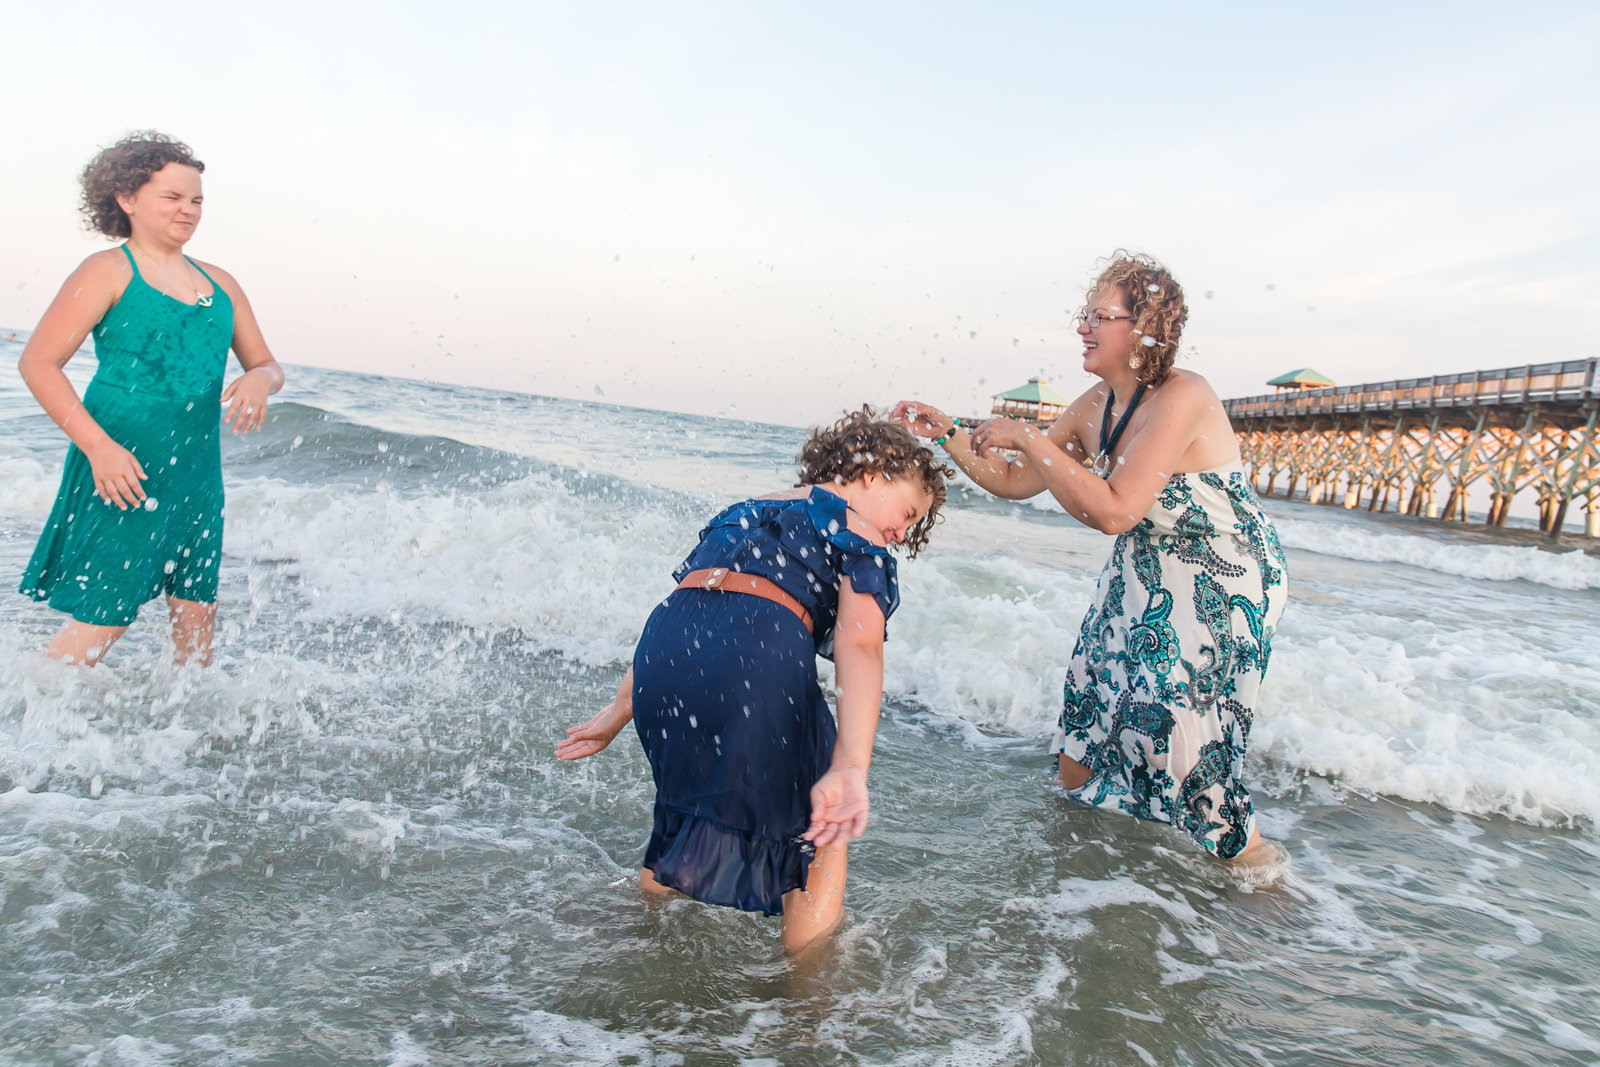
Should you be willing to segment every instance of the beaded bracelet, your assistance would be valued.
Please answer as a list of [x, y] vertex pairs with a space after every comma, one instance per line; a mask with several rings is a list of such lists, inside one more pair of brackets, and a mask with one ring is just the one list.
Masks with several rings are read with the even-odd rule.
[[952, 427], [940, 437], [933, 441], [934, 446], [943, 446], [959, 428], [959, 422], [953, 422]]

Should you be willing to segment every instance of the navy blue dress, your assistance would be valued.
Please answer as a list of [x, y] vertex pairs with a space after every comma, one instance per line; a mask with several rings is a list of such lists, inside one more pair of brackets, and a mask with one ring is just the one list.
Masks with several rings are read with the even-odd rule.
[[899, 603], [895, 561], [886, 550], [847, 529], [845, 501], [832, 492], [814, 486], [807, 497], [784, 500], [747, 500], [725, 509], [701, 531], [699, 545], [674, 572], [675, 580], [692, 570], [715, 567], [762, 575], [795, 597], [812, 615], [815, 638], [790, 609], [754, 595], [692, 589], [676, 590], [651, 613], [634, 656], [634, 723], [649, 759], [657, 789], [653, 825], [643, 864], [662, 883], [697, 899], [770, 915], [781, 913], [784, 893], [804, 886], [814, 848], [800, 838], [810, 821], [809, 790], [829, 767], [836, 734], [835, 721], [817, 683], [816, 655], [831, 656], [841, 579], [848, 575], [855, 591], [873, 595], [887, 619]]

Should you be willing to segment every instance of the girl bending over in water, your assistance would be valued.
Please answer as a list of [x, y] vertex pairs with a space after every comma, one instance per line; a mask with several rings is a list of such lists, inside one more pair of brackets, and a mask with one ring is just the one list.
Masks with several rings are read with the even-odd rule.
[[[674, 573], [678, 588], [651, 613], [615, 701], [557, 745], [557, 755], [570, 761], [601, 751], [632, 718], [651, 765], [657, 793], [640, 883], [649, 892], [676, 891], [715, 904], [782, 916], [782, 944], [793, 953], [835, 929], [842, 916], [847, 843], [865, 831], [869, 807], [867, 777], [881, 704], [885, 623], [899, 602], [893, 545], [914, 556], [926, 543], [946, 494], [944, 480], [953, 474], [903, 426], [872, 418], [866, 408], [810, 433], [799, 456], [798, 488], [732, 504], [708, 522], [696, 547]], [[816, 655], [836, 662], [838, 726], [818, 686]]]

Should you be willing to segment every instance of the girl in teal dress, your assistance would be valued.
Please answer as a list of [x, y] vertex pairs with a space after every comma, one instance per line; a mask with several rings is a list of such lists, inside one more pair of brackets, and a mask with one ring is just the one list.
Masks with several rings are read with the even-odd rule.
[[[183, 144], [155, 132], [132, 135], [98, 154], [82, 174], [84, 213], [90, 228], [125, 243], [92, 255], [69, 276], [26, 344], [18, 370], [41, 406], [71, 439], [56, 502], [20, 583], [20, 591], [71, 616], [46, 648], [50, 656], [90, 666], [99, 660], [149, 600], [166, 595], [178, 662], [210, 663], [223, 522], [218, 403], [229, 403], [221, 421], [240, 434], [263, 425], [268, 395], [281, 388], [284, 374], [266, 346], [247, 299], [230, 273], [182, 254], [202, 215], [201, 164]], [[62, 369], [91, 332], [99, 368], [81, 400]], [[231, 346], [245, 372], [223, 389], [226, 356]]]

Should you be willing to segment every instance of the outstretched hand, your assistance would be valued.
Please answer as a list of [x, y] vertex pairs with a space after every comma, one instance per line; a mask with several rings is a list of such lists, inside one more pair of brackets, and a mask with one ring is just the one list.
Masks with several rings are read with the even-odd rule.
[[987, 456], [992, 450], [1001, 449], [1022, 451], [1030, 441], [1040, 436], [1040, 429], [1030, 424], [1007, 418], [994, 418], [985, 422], [971, 433], [972, 448], [981, 456]]
[[567, 729], [567, 738], [557, 743], [555, 755], [562, 760], [575, 760], [595, 754], [605, 749], [631, 719], [631, 709], [624, 710], [614, 701], [585, 723]]
[[854, 767], [830, 769], [811, 789], [810, 796], [812, 811], [811, 822], [803, 837], [820, 849], [835, 844], [844, 844], [862, 835], [867, 827], [869, 815], [869, 801], [865, 771]]
[[943, 436], [951, 430], [954, 424], [954, 420], [937, 408], [919, 401], [903, 400], [896, 404], [890, 416], [890, 420], [904, 424], [917, 436], [932, 439]]

